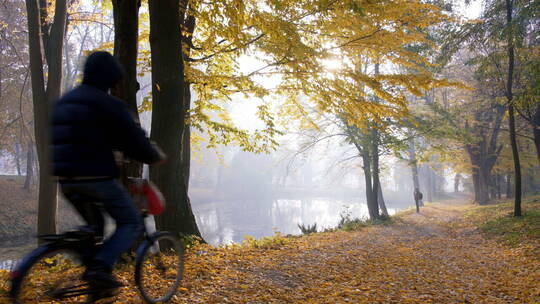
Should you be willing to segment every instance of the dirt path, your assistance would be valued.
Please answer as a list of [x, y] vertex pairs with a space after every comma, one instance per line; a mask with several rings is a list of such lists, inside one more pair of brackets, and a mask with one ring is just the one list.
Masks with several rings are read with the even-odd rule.
[[[528, 256], [519, 249], [511, 249], [485, 238], [463, 220], [463, 213], [470, 207], [459, 201], [454, 201], [422, 208], [421, 214], [407, 214], [395, 220], [393, 224], [374, 226], [352, 232], [341, 231], [329, 233], [321, 233], [299, 238], [275, 238], [252, 247], [240, 246], [225, 249], [208, 246], [199, 247], [187, 257], [183, 287], [172, 302], [177, 303], [454, 303], [540, 303], [540, 259]], [[132, 282], [133, 270], [116, 273], [128, 285], [116, 299], [116, 303], [142, 303]]]
[[489, 240], [485, 240], [479, 232], [463, 224], [461, 217], [466, 208], [462, 202], [456, 201], [423, 208], [421, 214], [408, 214], [392, 225], [372, 227], [355, 232], [341, 232], [315, 235], [299, 239], [279, 250], [256, 251], [242, 250], [232, 253], [209, 252], [204, 271], [188, 264], [186, 289], [177, 303], [406, 303], [540, 303], [540, 263]]

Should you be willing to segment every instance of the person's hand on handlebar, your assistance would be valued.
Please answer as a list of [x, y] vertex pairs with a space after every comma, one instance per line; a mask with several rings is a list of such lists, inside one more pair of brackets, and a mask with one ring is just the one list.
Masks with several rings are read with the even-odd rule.
[[160, 165], [166, 162], [167, 160], [167, 156], [159, 146], [156, 145], [158, 144], [152, 143], [155, 149], [159, 155], [159, 160], [151, 165]]

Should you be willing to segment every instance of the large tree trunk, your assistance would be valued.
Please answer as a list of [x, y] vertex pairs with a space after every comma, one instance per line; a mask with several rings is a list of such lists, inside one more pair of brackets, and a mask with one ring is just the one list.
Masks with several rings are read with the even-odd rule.
[[487, 169], [488, 168], [480, 167], [479, 170], [479, 197], [478, 204], [480, 205], [484, 205], [488, 203], [489, 201], [489, 191], [490, 179], [490, 175]]
[[[374, 169], [372, 165], [372, 161], [376, 159], [372, 156], [371, 149], [374, 144], [365, 138], [362, 144], [358, 141], [358, 132], [361, 132], [357, 129], [353, 129], [348, 127], [349, 136], [353, 141], [362, 158], [363, 164], [362, 168], [363, 168], [365, 180], [365, 185], [366, 201], [368, 209], [369, 216], [371, 220], [379, 219], [379, 212], [376, 194], [379, 191], [374, 191]], [[363, 135], [370, 136], [371, 131], [369, 131]]]
[[[184, 167], [183, 170], [184, 178], [186, 186], [186, 191], [190, 190], [189, 189], [190, 172], [191, 156], [191, 146], [190, 142], [191, 132], [189, 125], [185, 125], [182, 136], [182, 162]], [[185, 86], [184, 99], [184, 110], [186, 114], [190, 110], [191, 102], [191, 97], [190, 86], [187, 82]]]
[[489, 177], [487, 171], [486, 173], [486, 168], [479, 167], [481, 166], [474, 162], [473, 161], [473, 166], [475, 166], [472, 171], [473, 183], [475, 195], [475, 202], [480, 205], [486, 205], [489, 201]]
[[[137, 81], [137, 60], [138, 38], [138, 16], [140, 4], [140, 0], [113, 0], [114, 32], [115, 32], [114, 47], [114, 56], [117, 57], [124, 70], [124, 76], [122, 80], [112, 92], [115, 96], [125, 101], [137, 121], [139, 120], [136, 95], [140, 85]], [[132, 160], [124, 165], [124, 175], [132, 177], [138, 177], [142, 176], [142, 163]]]
[[[193, 36], [196, 24], [196, 19], [193, 15], [189, 14], [188, 5], [189, 0], [181, 0], [180, 4], [181, 6], [181, 13], [183, 13], [183, 30], [187, 33], [181, 37], [184, 45], [183, 49], [183, 57], [189, 59]], [[186, 123], [182, 137], [182, 161], [184, 165], [184, 169], [183, 169], [186, 188], [189, 194], [190, 169], [191, 159], [191, 132], [190, 125]], [[183, 100], [184, 112], [188, 113], [191, 108], [191, 98], [190, 83], [186, 81], [185, 83]]]
[[513, 0], [506, 0], [507, 21], [508, 41], [508, 68], [506, 90], [507, 104], [508, 102], [509, 126], [510, 139], [514, 163], [515, 192], [514, 212], [514, 216], [522, 216], [521, 207], [521, 171], [519, 155], [516, 136], [514, 110], [513, 103], [513, 94], [512, 90], [513, 84], [514, 60], [513, 32], [511, 28], [513, 8]]
[[[40, 7], [37, 0], [26, 0], [28, 24], [30, 69], [32, 84], [32, 94], [34, 109], [34, 125], [39, 164], [39, 188], [38, 211], [38, 234], [56, 233], [56, 216], [57, 202], [56, 198], [57, 190], [55, 181], [51, 178], [51, 154], [49, 149], [50, 125], [49, 116], [51, 104], [60, 96], [62, 72], [62, 50], [67, 8], [66, 1], [56, 1], [53, 23], [47, 26], [42, 22], [47, 22], [43, 16], [47, 13], [46, 7]], [[41, 49], [41, 41], [43, 41], [48, 67], [47, 87], [45, 87], [43, 64], [43, 55]], [[41, 29], [50, 29], [50, 32], [40, 32]], [[39, 3], [46, 3], [44, 0]]]
[[489, 199], [491, 180], [491, 171], [500, 151], [490, 154], [480, 152], [485, 150], [486, 142], [487, 141], [483, 140], [482, 141], [473, 145], [467, 145], [466, 149], [468, 153], [472, 167], [472, 173], [475, 196], [475, 204], [484, 205], [488, 203]]
[[492, 174], [491, 176], [489, 185], [490, 199], [497, 199], [497, 177], [496, 173], [495, 175]]
[[474, 202], [478, 202], [480, 199], [480, 195], [479, 176], [479, 171], [478, 169], [473, 167], [472, 169], [472, 173], [473, 187], [474, 193], [475, 199], [474, 197]]
[[159, 229], [190, 235], [201, 236], [195, 220], [188, 197], [187, 189], [184, 175], [184, 165], [182, 161], [182, 138], [185, 126], [185, 108], [183, 100], [185, 90], [184, 69], [182, 57], [180, 5], [178, 0], [149, 0], [150, 26], [150, 42], [152, 58], [152, 96], [153, 104], [151, 137], [163, 150], [168, 156], [168, 164], [161, 166], [150, 166], [150, 178], [162, 191], [168, 203], [166, 212], [156, 218]]

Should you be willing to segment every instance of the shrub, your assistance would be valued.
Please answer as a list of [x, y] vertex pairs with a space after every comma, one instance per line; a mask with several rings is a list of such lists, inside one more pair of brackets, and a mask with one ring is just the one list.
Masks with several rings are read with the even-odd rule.
[[307, 235], [307, 234], [316, 233], [317, 231], [317, 225], [315, 222], [312, 226], [308, 225], [304, 226], [303, 224], [298, 224], [299, 229], [301, 230], [302, 234]]
[[251, 236], [245, 236], [245, 237], [242, 243], [243, 246], [254, 248], [277, 249], [289, 243], [290, 239], [284, 236], [279, 232], [275, 232], [275, 236], [270, 236], [264, 237], [258, 240]]

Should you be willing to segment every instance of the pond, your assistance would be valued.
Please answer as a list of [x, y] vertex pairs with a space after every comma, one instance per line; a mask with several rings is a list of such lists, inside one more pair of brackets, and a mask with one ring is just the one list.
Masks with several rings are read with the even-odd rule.
[[[317, 230], [321, 231], [327, 228], [333, 228], [337, 226], [340, 220], [340, 215], [348, 213], [351, 218], [368, 218], [368, 208], [361, 198], [342, 199], [330, 198], [311, 198], [309, 199], [262, 199], [253, 200], [241, 199], [232, 201], [228, 200], [212, 201], [203, 203], [193, 202], [193, 207], [201, 233], [207, 242], [214, 245], [223, 244], [229, 244], [233, 242], [241, 242], [247, 235], [259, 238], [273, 235], [277, 230], [283, 234], [291, 234], [295, 235], [301, 233], [298, 224], [309, 225], [317, 224]], [[409, 206], [396, 206], [388, 205], [388, 211], [390, 215]]]
[[13, 268], [15, 266], [16, 262], [15, 260], [3, 260], [5, 261], [0, 261], [0, 270], [9, 270]]

